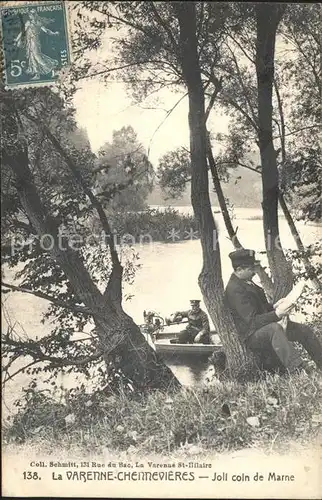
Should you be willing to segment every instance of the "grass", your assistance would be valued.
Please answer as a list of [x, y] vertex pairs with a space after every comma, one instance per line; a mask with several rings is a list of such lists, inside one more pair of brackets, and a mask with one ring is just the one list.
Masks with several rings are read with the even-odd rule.
[[141, 455], [171, 456], [185, 449], [188, 454], [222, 453], [251, 447], [272, 452], [286, 451], [295, 442], [301, 446], [321, 438], [322, 412], [322, 378], [316, 371], [309, 376], [304, 373], [285, 377], [269, 375], [259, 381], [246, 384], [235, 382], [219, 382], [213, 387], [201, 389], [184, 388], [174, 393], [154, 392], [147, 396], [109, 395], [89, 395], [82, 388], [65, 394], [64, 400], [58, 403], [43, 393], [33, 392], [28, 395], [29, 400], [3, 427], [3, 444], [8, 447], [17, 445], [36, 449], [41, 453], [51, 454], [60, 449], [98, 455], [108, 450], [114, 453], [130, 452]]

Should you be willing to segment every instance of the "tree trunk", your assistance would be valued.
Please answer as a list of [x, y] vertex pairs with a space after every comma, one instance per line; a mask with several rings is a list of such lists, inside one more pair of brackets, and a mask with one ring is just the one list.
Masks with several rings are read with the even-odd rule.
[[274, 5], [265, 3], [260, 3], [255, 5], [256, 13], [257, 32], [256, 49], [256, 68], [258, 92], [258, 121], [259, 129], [258, 133], [262, 170], [263, 202], [262, 201], [264, 232], [266, 249], [274, 286], [274, 301], [284, 296], [291, 290], [293, 282], [292, 266], [285, 257], [280, 241], [278, 218], [278, 209], [279, 187], [276, 154], [273, 143], [272, 116], [272, 98], [274, 75], [274, 63], [276, 32], [284, 7], [278, 4]]
[[[304, 246], [291, 214], [287, 206], [283, 193], [283, 188], [280, 187], [279, 194], [279, 202], [297, 247], [300, 252], [302, 252], [302, 261], [308, 276], [317, 290], [322, 291], [322, 284], [318, 278], [317, 278], [315, 270], [305, 252]], [[280, 137], [281, 147], [282, 165], [284, 166], [287, 160], [286, 145], [286, 130], [283, 103], [279, 90], [279, 88], [275, 78], [273, 84], [277, 100], [280, 119], [280, 129], [279, 133]]]
[[204, 95], [197, 51], [195, 2], [174, 2], [174, 8], [180, 25], [181, 59], [183, 74], [188, 89], [189, 103], [189, 119], [191, 163], [192, 167], [191, 194], [192, 204], [199, 227], [203, 258], [203, 266], [199, 278], [199, 283], [206, 306], [223, 344], [226, 355], [229, 372], [232, 377], [237, 377], [254, 370], [254, 359], [246, 350], [239, 338], [230, 312], [224, 302], [224, 290], [222, 277], [218, 234], [210, 204], [207, 159], [207, 135], [205, 123], [205, 110]]
[[46, 246], [51, 257], [57, 262], [68, 278], [76, 294], [86, 307], [90, 309], [98, 331], [102, 352], [102, 357], [108, 366], [112, 356], [119, 357], [119, 366], [123, 372], [132, 382], [134, 389], [142, 391], [153, 388], [167, 389], [171, 386], [178, 387], [179, 383], [171, 371], [158, 357], [155, 352], [146, 341], [139, 328], [134, 322], [123, 310], [120, 303], [117, 308], [107, 294], [101, 294], [88, 272], [78, 254], [69, 247], [66, 240], [59, 241], [57, 224], [46, 212], [35, 186], [28, 164], [28, 153], [24, 150], [13, 156], [3, 151], [3, 161], [10, 166], [17, 179], [16, 186], [21, 203], [28, 217], [31, 224]]
[[279, 202], [290, 229], [292, 235], [295, 241], [296, 245], [298, 249], [302, 254], [301, 258], [309, 279], [311, 280], [316, 289], [322, 292], [322, 285], [321, 281], [317, 278], [315, 270], [305, 252], [305, 248], [302, 241], [295, 224], [291, 214], [288, 208], [282, 192], [279, 192]]
[[[237, 232], [233, 228], [230, 216], [228, 211], [226, 201], [222, 189], [212, 150], [209, 134], [207, 134], [207, 154], [209, 166], [212, 176], [214, 186], [218, 199], [218, 200], [223, 217], [226, 229], [228, 233], [230, 239], [233, 245], [236, 250], [244, 248], [239, 240], [237, 236]], [[274, 295], [273, 290], [273, 285], [272, 281], [262, 266], [258, 266], [257, 273], [259, 277], [268, 299], [272, 300]]]

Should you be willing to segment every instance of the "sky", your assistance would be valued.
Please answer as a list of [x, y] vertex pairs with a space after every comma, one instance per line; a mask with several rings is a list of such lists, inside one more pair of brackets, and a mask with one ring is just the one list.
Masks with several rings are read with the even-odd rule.
[[[133, 105], [122, 83], [111, 83], [105, 84], [95, 80], [82, 83], [82, 88], [77, 91], [73, 101], [77, 111], [76, 118], [79, 126], [86, 129], [93, 151], [97, 152], [102, 145], [111, 139], [113, 130], [119, 129], [123, 126], [131, 125], [137, 133], [139, 139], [149, 152], [149, 158], [154, 166], [160, 157], [168, 151], [181, 146], [189, 147], [188, 101], [186, 96], [161, 126], [161, 124], [166, 116], [166, 111], [171, 109], [180, 98], [179, 94], [174, 94], [167, 90], [157, 95], [161, 100], [159, 109], [146, 109], [141, 105]], [[217, 116], [213, 115], [210, 122], [212, 131], [224, 133], [227, 129], [228, 119], [224, 116]]]

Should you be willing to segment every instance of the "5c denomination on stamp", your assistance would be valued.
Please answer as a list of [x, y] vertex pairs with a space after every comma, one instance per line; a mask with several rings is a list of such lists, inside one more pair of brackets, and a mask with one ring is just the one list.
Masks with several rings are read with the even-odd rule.
[[7, 88], [16, 88], [22, 86], [48, 85], [56, 82], [60, 71], [70, 63], [71, 59], [66, 8], [64, 2], [59, 1], [40, 3], [36, 2], [25, 4], [18, 2], [16, 6], [1, 8], [2, 41], [4, 58], [4, 70], [5, 84]]

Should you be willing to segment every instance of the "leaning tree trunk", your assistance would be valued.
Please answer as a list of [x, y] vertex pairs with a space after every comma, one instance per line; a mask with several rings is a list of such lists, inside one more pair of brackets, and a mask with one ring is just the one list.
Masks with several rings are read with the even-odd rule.
[[[306, 253], [305, 248], [292, 216], [285, 200], [282, 185], [279, 192], [279, 202], [297, 247], [302, 254], [301, 258], [308, 277], [318, 291], [322, 292], [322, 282], [318, 279], [317, 274]], [[281, 147], [282, 165], [284, 166], [287, 160], [286, 145], [286, 130], [283, 103], [277, 82], [275, 78], [273, 83], [278, 106], [280, 121], [280, 128], [279, 132]]]
[[[218, 200], [223, 217], [224, 223], [230, 239], [233, 245], [236, 250], [244, 248], [238, 238], [237, 233], [234, 229], [231, 220], [228, 210], [226, 202], [222, 189], [212, 150], [209, 134], [207, 134], [207, 154], [209, 166]], [[263, 267], [259, 266], [257, 269], [257, 273], [259, 277], [268, 299], [271, 300], [273, 299], [273, 284], [271, 279], [268, 275]]]
[[302, 254], [301, 258], [309, 279], [310, 279], [314, 286], [318, 291], [322, 292], [322, 285], [321, 281], [317, 278], [316, 271], [311, 263], [309, 258], [307, 257], [305, 248], [299, 233], [297, 229], [291, 214], [289, 210], [282, 192], [280, 190], [279, 197], [279, 202], [284, 214], [285, 218], [287, 222], [294, 240], [298, 249]]
[[258, 120], [259, 130], [258, 135], [262, 169], [263, 203], [262, 201], [264, 231], [266, 251], [274, 285], [274, 300], [277, 300], [286, 294], [291, 290], [293, 282], [293, 276], [291, 263], [287, 261], [281, 246], [278, 219], [278, 209], [279, 187], [276, 154], [273, 143], [272, 114], [273, 109], [272, 100], [274, 73], [274, 63], [276, 32], [284, 7], [276, 4], [259, 3], [255, 6], [256, 12], [257, 33], [256, 48], [256, 68], [258, 92]]
[[[123, 310], [121, 304], [116, 305], [108, 293], [102, 294], [93, 281], [78, 254], [65, 243], [63, 249], [59, 241], [57, 224], [47, 213], [41, 201], [33, 180], [28, 164], [28, 151], [22, 150], [19, 155], [12, 155], [3, 151], [3, 161], [10, 166], [17, 179], [16, 186], [21, 203], [28, 217], [31, 224], [43, 241], [50, 255], [58, 264], [64, 272], [80, 300], [90, 309], [96, 325], [102, 351], [102, 358], [108, 366], [112, 358], [119, 357], [119, 365], [123, 372], [132, 382], [135, 389], [143, 391], [152, 388], [167, 389], [171, 386], [178, 387], [179, 383], [171, 371], [160, 359], [146, 341], [139, 328], [134, 322]], [[112, 291], [113, 287], [113, 281], [110, 285]]]
[[195, 216], [198, 222], [202, 247], [203, 265], [199, 278], [199, 283], [206, 306], [223, 344], [231, 377], [241, 376], [254, 368], [254, 359], [246, 350], [239, 338], [230, 312], [224, 302], [224, 291], [222, 277], [218, 234], [210, 204], [207, 159], [207, 135], [205, 123], [205, 114], [204, 95], [197, 51], [195, 2], [176, 2], [174, 8], [179, 22], [181, 49], [181, 61], [184, 78], [188, 89], [189, 103], [190, 146], [192, 170], [191, 189], [191, 198]]

